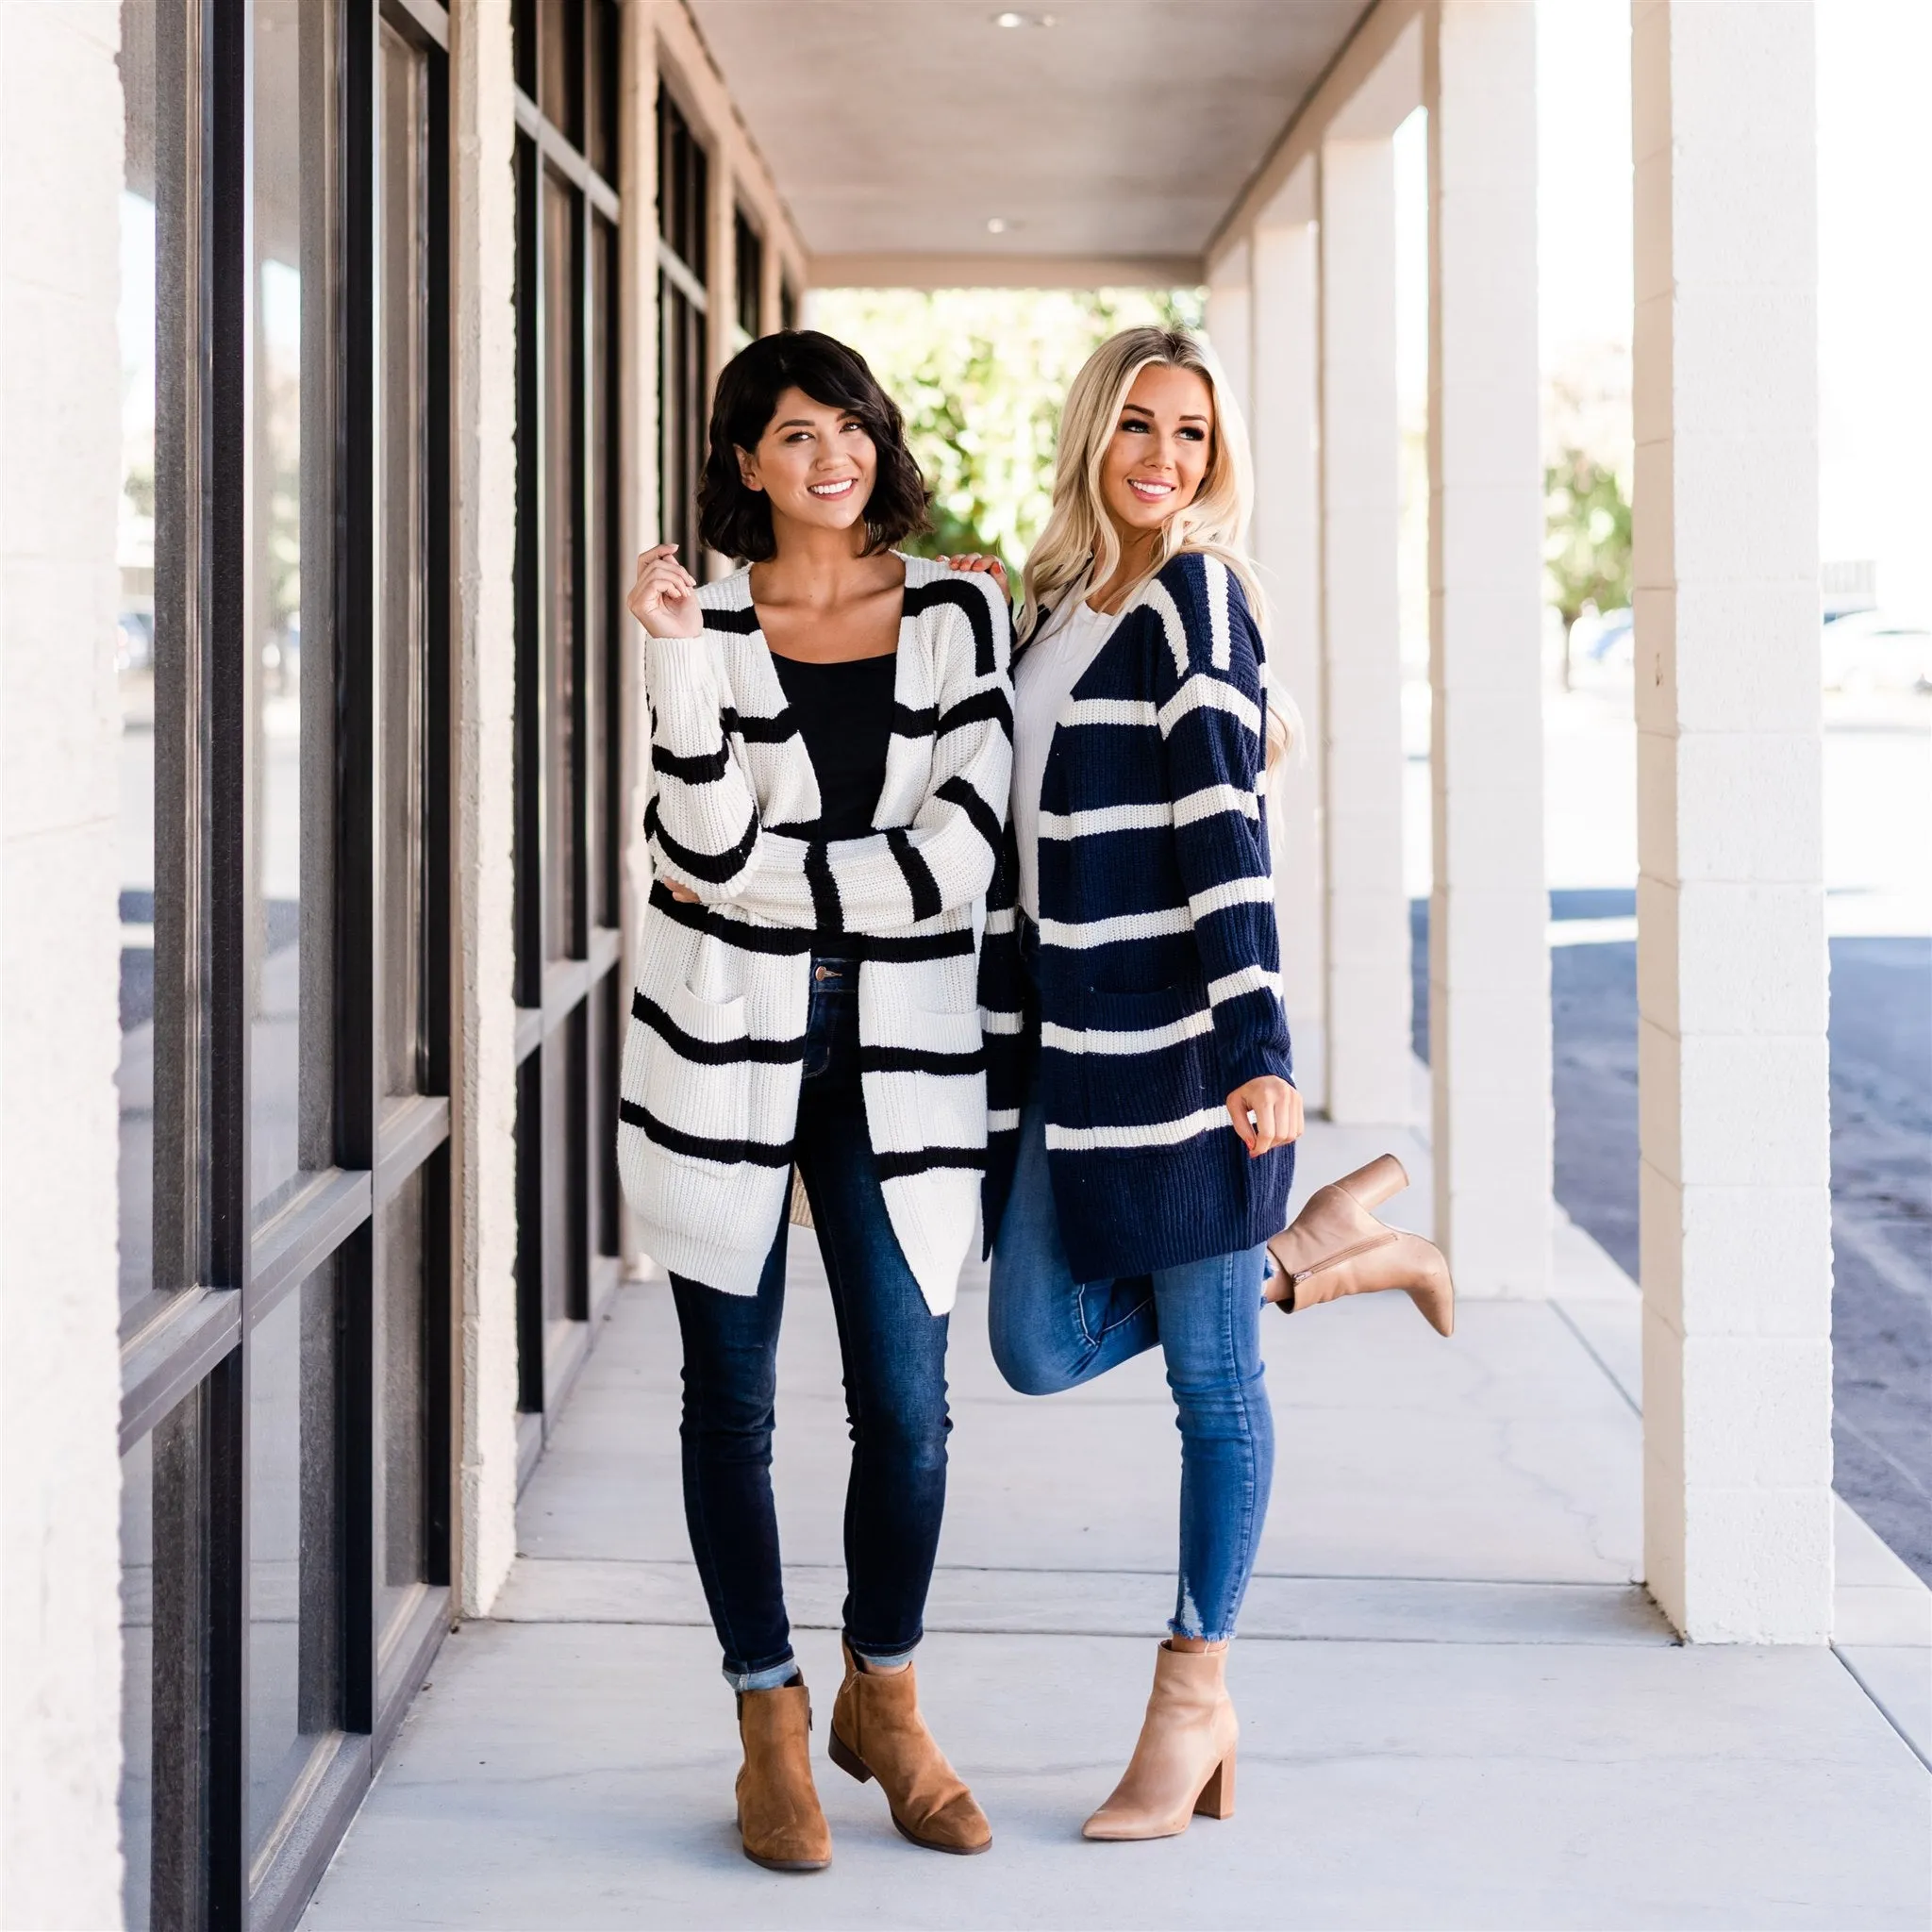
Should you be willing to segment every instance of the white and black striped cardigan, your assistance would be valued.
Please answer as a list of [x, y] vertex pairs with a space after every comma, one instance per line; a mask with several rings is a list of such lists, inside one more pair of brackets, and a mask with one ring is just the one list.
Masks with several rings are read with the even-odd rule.
[[1263, 646], [1239, 582], [1216, 558], [1183, 552], [1140, 590], [1058, 711], [1040, 797], [1038, 998], [1016, 953], [1012, 837], [990, 897], [981, 990], [991, 1062], [991, 1144], [984, 1224], [996, 1231], [1012, 1174], [1021, 1107], [1038, 1085], [1060, 1235], [1075, 1280], [1131, 1275], [1257, 1246], [1283, 1225], [1294, 1157], [1290, 1147], [1250, 1160], [1225, 1111], [1228, 1093], [1258, 1074], [1291, 1078], [1262, 784], [1264, 715]]
[[[730, 1293], [753, 1293], [788, 1200], [814, 948], [858, 958], [861, 1072], [868, 1129], [895, 1235], [932, 1311], [949, 1309], [972, 1235], [986, 1145], [986, 1076], [975, 986], [980, 912], [999, 851], [1010, 774], [1009, 614], [990, 580], [908, 557], [895, 673], [893, 728], [872, 836], [827, 841], [813, 836], [822, 803], [810, 758], [771, 660], [743, 571], [702, 589], [703, 637], [646, 641], [653, 787], [644, 825], [657, 875], [641, 925], [639, 971], [622, 1074], [617, 1156], [644, 1249], [672, 1271]], [[703, 903], [675, 901], [663, 880], [684, 883]]]

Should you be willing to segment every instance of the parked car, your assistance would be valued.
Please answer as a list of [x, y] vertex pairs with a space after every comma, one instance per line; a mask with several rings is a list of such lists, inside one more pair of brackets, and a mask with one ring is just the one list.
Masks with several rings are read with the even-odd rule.
[[1932, 691], [1932, 629], [1924, 624], [1875, 609], [1850, 613], [1825, 622], [1822, 639], [1823, 682], [1826, 689], [1857, 694], [1876, 691]]

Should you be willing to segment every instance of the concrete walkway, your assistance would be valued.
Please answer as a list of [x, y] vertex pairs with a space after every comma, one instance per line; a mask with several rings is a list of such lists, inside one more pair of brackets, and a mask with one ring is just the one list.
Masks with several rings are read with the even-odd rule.
[[[1841, 1651], [1680, 1647], [1641, 1588], [1636, 1293], [1598, 1248], [1565, 1225], [1557, 1300], [1468, 1303], [1445, 1344], [1395, 1295], [1264, 1324], [1279, 1438], [1274, 1505], [1229, 1677], [1243, 1719], [1238, 1816], [1158, 1844], [1089, 1846], [1077, 1827], [1125, 1761], [1172, 1593], [1178, 1451], [1158, 1359], [1144, 1358], [1085, 1391], [1041, 1402], [1007, 1391], [986, 1349], [983, 1279], [968, 1282], [954, 1318], [952, 1499], [919, 1670], [927, 1715], [995, 1824], [989, 1857], [942, 1861], [897, 1838], [877, 1790], [819, 1766], [838, 1856], [822, 1876], [767, 1875], [741, 1858], [731, 1822], [736, 1727], [685, 1540], [677, 1483], [675, 1324], [662, 1285], [625, 1288], [521, 1507], [521, 1557], [494, 1616], [453, 1634], [304, 1923], [315, 1932], [403, 1928], [930, 1927], [1924, 1927], [1932, 1898], [1932, 1594], [1846, 1511], [1840, 1536]], [[845, 1441], [835, 1335], [815, 1248], [795, 1238], [783, 1357], [777, 1477], [794, 1624], [823, 1741], [835, 1685]], [[1316, 1126], [1304, 1148], [1304, 1186], [1336, 1175], [1390, 1139]], [[1427, 1224], [1421, 1189], [1406, 1197], [1413, 1225]]]

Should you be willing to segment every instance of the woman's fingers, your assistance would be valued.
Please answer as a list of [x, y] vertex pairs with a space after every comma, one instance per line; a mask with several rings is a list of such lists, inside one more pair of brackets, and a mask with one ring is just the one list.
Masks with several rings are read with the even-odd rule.
[[687, 904], [700, 904], [698, 895], [689, 888], [676, 880], [665, 879], [666, 886], [675, 900]]
[[1004, 590], [1008, 580], [1004, 564], [996, 556], [970, 553], [941, 557], [938, 560], [945, 567], [961, 573], [993, 575]]
[[653, 636], [694, 637], [702, 631], [702, 615], [695, 596], [697, 586], [691, 575], [675, 558], [675, 545], [663, 544], [640, 555], [635, 581], [625, 600], [632, 616]]
[[1271, 1075], [1251, 1080], [1227, 1097], [1226, 1105], [1235, 1129], [1253, 1158], [1299, 1139], [1303, 1124], [1301, 1100], [1297, 1091], [1285, 1081]]

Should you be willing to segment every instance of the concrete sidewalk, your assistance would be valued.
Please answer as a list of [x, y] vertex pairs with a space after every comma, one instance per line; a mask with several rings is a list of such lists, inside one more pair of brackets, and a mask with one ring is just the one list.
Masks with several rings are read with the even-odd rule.
[[[1932, 1906], [1932, 1593], [1842, 1511], [1840, 1651], [1680, 1647], [1641, 1587], [1636, 1293], [1600, 1250], [1566, 1224], [1555, 1301], [1464, 1303], [1454, 1341], [1441, 1342], [1397, 1295], [1264, 1324], [1279, 1440], [1274, 1503], [1229, 1677], [1243, 1721], [1238, 1816], [1155, 1844], [1090, 1846], [1077, 1829], [1125, 1761], [1173, 1591], [1178, 1448], [1158, 1358], [1143, 1358], [1081, 1392], [1032, 1401], [1005, 1389], [986, 1349], [983, 1278], [967, 1283], [954, 1323], [952, 1499], [919, 1670], [927, 1715], [995, 1824], [988, 1857], [941, 1861], [897, 1838], [879, 1794], [820, 1763], [820, 1786], [838, 1845], [831, 1871], [804, 1879], [764, 1874], [741, 1857], [731, 1819], [736, 1727], [686, 1542], [677, 1483], [675, 1324], [662, 1285], [625, 1288], [521, 1507], [521, 1557], [493, 1618], [453, 1634], [304, 1923], [318, 1932], [418, 1927], [1925, 1926]], [[777, 1478], [792, 1611], [822, 1742], [836, 1685], [845, 1441], [836, 1340], [815, 1247], [795, 1230], [781, 1380]], [[1390, 1143], [1316, 1124], [1304, 1147], [1305, 1187]], [[1422, 1189], [1405, 1197], [1412, 1225], [1427, 1225]]]

